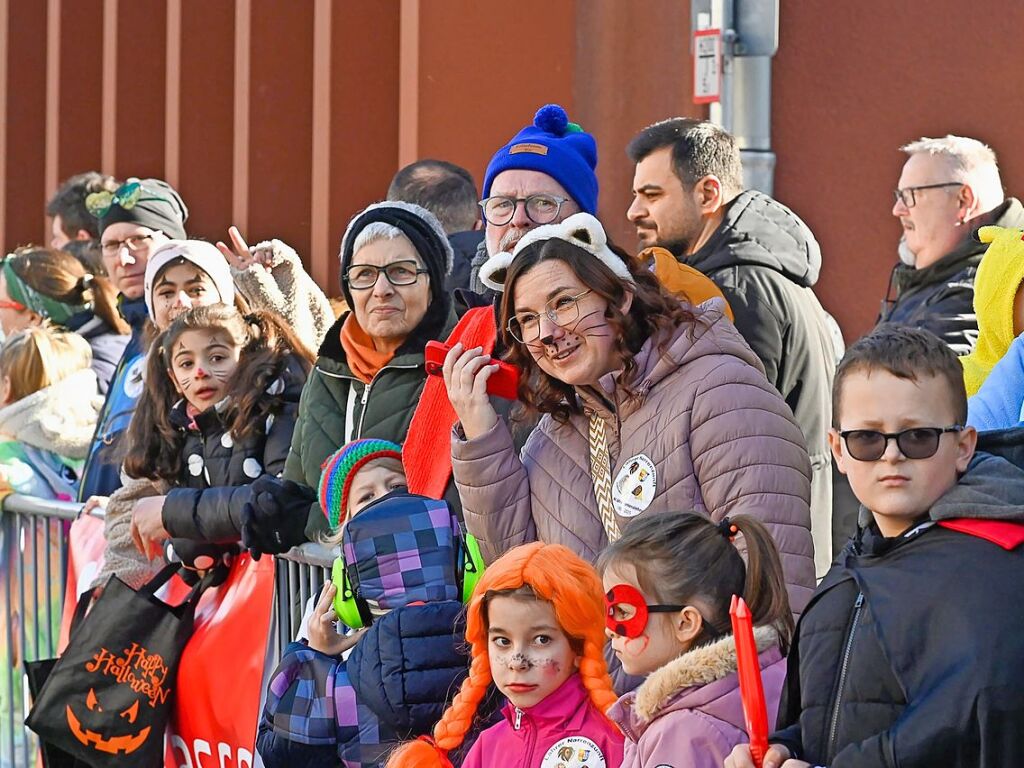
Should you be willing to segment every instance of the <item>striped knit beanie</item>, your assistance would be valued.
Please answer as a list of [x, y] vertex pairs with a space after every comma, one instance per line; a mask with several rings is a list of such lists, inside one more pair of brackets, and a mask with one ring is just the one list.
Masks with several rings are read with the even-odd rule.
[[321, 466], [322, 472], [319, 487], [319, 496], [321, 508], [328, 520], [332, 529], [337, 529], [343, 520], [347, 506], [351, 482], [360, 468], [372, 459], [387, 458], [402, 459], [401, 448], [398, 444], [383, 439], [361, 439], [349, 443], [343, 446], [325, 460]]

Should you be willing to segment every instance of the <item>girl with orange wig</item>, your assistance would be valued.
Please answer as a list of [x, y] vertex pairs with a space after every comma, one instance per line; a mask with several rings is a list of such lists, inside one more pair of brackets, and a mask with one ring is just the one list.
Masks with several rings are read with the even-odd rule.
[[616, 700], [603, 655], [605, 614], [601, 581], [592, 567], [564, 546], [537, 542], [512, 549], [487, 568], [478, 584], [467, 609], [466, 640], [471, 644], [471, 673], [430, 736], [402, 746], [390, 757], [386, 768], [452, 768], [447, 754], [459, 748], [471, 728], [479, 706], [492, 682], [508, 700], [502, 721], [484, 731], [465, 757], [463, 768], [556, 766], [602, 768], [618, 768], [623, 758], [623, 735], [604, 714]]

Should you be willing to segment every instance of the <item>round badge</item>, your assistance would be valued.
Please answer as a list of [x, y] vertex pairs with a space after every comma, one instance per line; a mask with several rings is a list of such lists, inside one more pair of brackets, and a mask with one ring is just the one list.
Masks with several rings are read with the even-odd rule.
[[619, 516], [634, 517], [648, 508], [655, 496], [657, 475], [655, 466], [652, 460], [644, 454], [639, 454], [625, 461], [615, 479], [612, 490], [612, 500], [615, 511]]
[[130, 365], [123, 378], [123, 389], [125, 394], [132, 399], [136, 399], [141, 395], [145, 385], [144, 378], [144, 374], [146, 359], [144, 355], [139, 355]]
[[541, 764], [541, 768], [607, 768], [607, 764], [602, 752], [595, 742], [585, 737], [579, 736], [562, 738], [551, 746], [545, 754]]

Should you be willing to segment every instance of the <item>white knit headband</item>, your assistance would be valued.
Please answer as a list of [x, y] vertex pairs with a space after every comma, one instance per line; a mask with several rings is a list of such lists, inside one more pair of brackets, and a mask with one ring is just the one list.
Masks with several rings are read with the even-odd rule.
[[570, 216], [560, 223], [540, 226], [526, 233], [516, 244], [511, 253], [507, 252], [498, 253], [488, 259], [480, 268], [479, 275], [481, 282], [494, 291], [503, 292], [506, 273], [512, 262], [524, 248], [536, 242], [551, 239], [559, 239], [572, 244], [592, 254], [618, 277], [630, 285], [634, 285], [634, 281], [625, 262], [609, 248], [605, 231], [597, 218], [588, 213], [582, 212]]

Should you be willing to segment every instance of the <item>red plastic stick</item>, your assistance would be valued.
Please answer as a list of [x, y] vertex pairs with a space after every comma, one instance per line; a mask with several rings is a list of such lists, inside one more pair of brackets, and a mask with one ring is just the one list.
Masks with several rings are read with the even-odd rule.
[[766, 706], [758, 656], [753, 630], [752, 617], [748, 607], [742, 598], [734, 595], [732, 599], [730, 614], [737, 651], [737, 662], [740, 691], [751, 752], [755, 766], [761, 768], [768, 746], [768, 726]]

